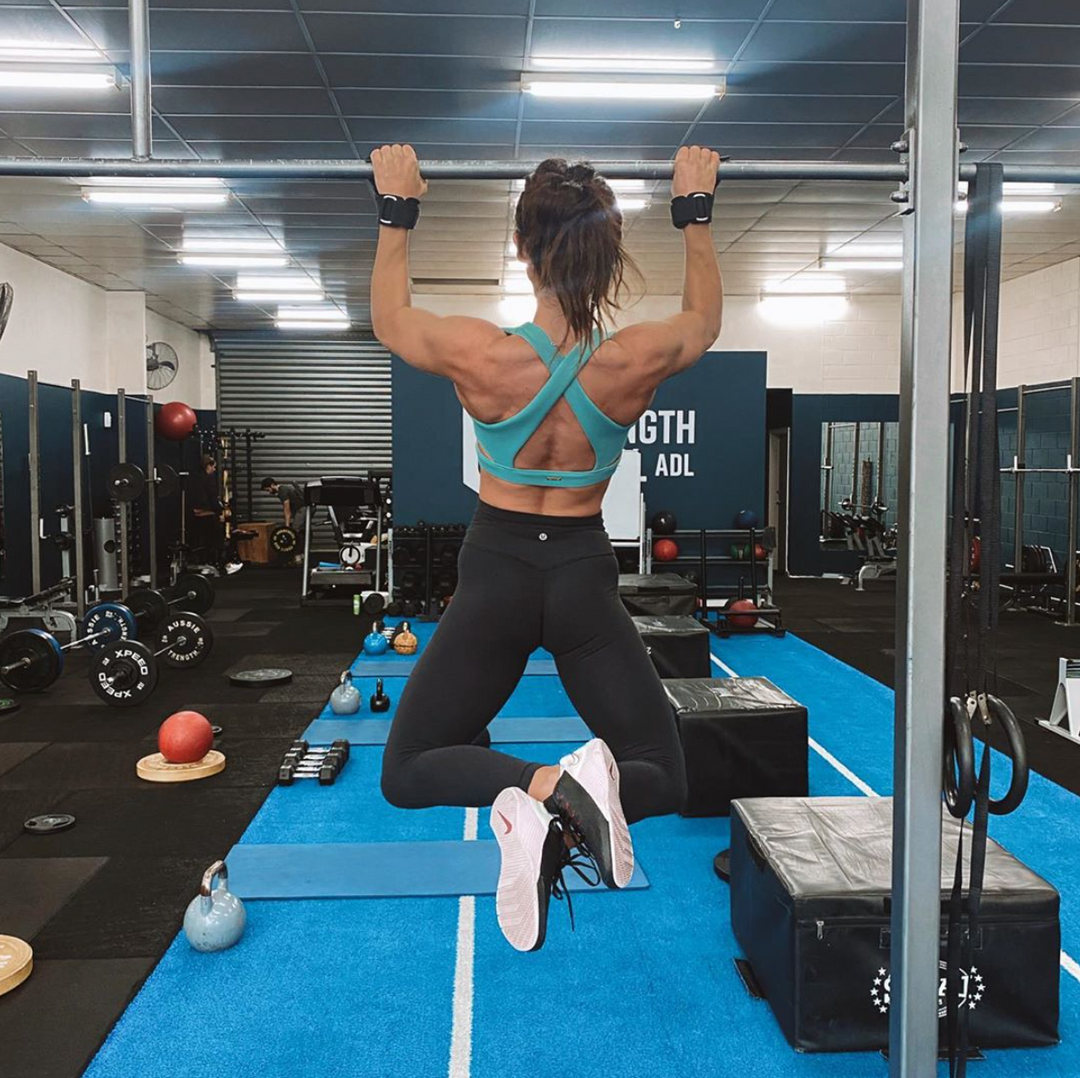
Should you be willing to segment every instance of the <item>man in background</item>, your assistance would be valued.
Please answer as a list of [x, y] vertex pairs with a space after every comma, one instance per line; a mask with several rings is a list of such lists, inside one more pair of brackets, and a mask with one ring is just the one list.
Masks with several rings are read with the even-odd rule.
[[200, 470], [191, 477], [188, 502], [191, 515], [192, 548], [203, 549], [203, 558], [207, 564], [231, 574], [243, 566], [237, 561], [226, 564], [225, 553], [224, 521], [226, 511], [220, 495], [216, 460], [213, 455], [204, 454], [200, 461]]

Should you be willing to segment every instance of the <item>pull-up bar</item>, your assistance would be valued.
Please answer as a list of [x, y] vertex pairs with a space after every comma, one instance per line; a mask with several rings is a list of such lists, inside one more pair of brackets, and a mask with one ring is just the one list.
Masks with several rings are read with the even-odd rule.
[[[0, 158], [0, 176], [68, 177], [133, 177], [182, 179], [208, 177], [231, 179], [365, 180], [372, 178], [372, 165], [362, 160], [241, 160], [219, 161], [148, 159], [28, 158]], [[731, 160], [723, 163], [719, 172], [722, 179], [769, 180], [907, 181], [909, 169], [905, 163], [865, 163], [822, 161]], [[436, 180], [508, 180], [524, 178], [536, 168], [536, 161], [468, 160], [422, 160], [424, 177]], [[646, 160], [593, 161], [594, 167], [608, 179], [670, 180], [673, 169], [672, 161]], [[1006, 181], [1080, 184], [1080, 168], [1067, 166], [1011, 165], [1005, 168]], [[957, 177], [962, 180], [974, 179], [974, 165], [961, 165]]]

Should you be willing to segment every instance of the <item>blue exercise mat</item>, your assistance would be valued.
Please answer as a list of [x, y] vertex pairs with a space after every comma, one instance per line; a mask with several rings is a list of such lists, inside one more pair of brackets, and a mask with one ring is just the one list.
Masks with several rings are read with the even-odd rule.
[[[351, 672], [354, 677], [407, 677], [413, 670], [418, 660], [415, 656], [370, 657], [363, 654], [352, 664]], [[557, 669], [553, 659], [532, 659], [527, 662], [523, 676], [557, 676]]]
[[[244, 899], [323, 899], [482, 895], [495, 894], [501, 856], [494, 840], [477, 841], [382, 842], [345, 844], [243, 844], [235, 846], [227, 857], [230, 890]], [[644, 871], [637, 865], [628, 889], [643, 889], [650, 886]], [[564, 875], [572, 891], [592, 889], [572, 871]]]
[[[532, 717], [495, 719], [488, 727], [493, 744], [561, 743], [583, 743], [593, 737], [585, 723], [576, 716], [563, 717]], [[348, 739], [352, 745], [382, 745], [386, 742], [392, 720], [367, 718], [362, 713], [355, 718], [316, 719], [310, 723], [302, 736], [312, 745], [327, 745], [338, 739]]]

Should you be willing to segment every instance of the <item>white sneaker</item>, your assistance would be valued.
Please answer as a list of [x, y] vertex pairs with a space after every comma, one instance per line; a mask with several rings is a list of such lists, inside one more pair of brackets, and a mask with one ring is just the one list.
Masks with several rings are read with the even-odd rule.
[[225, 566], [225, 571], [227, 575], [232, 575], [242, 570], [244, 563], [236, 562], [234, 563], [230, 563]]
[[617, 765], [605, 741], [594, 739], [559, 761], [563, 771], [552, 795], [544, 804], [551, 810], [558, 813], [567, 831], [580, 839], [585, 851], [593, 857], [602, 878], [608, 887], [623, 888], [629, 884], [634, 872], [633, 848], [619, 794], [620, 777]]
[[539, 802], [520, 789], [511, 787], [502, 791], [493, 803], [490, 814], [490, 824], [501, 850], [501, 865], [496, 897], [496, 908], [499, 925], [508, 942], [518, 951], [534, 951], [542, 947], [546, 934], [547, 916], [552, 887], [557, 879], [567, 852], [562, 831], [556, 818]]

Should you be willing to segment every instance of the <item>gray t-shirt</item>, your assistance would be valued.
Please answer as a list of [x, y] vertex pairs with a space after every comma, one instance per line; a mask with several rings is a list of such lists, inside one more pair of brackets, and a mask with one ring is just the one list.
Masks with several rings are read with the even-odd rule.
[[295, 483], [283, 482], [278, 485], [277, 497], [283, 504], [288, 502], [292, 513], [296, 514], [303, 508], [304, 504], [303, 494], [299, 486]]

